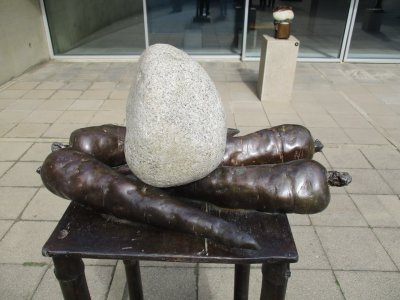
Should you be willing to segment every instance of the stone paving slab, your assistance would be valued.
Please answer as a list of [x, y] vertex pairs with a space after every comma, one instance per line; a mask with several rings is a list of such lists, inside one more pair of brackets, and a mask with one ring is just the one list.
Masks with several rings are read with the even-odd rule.
[[0, 112], [0, 123], [2, 127], [7, 125], [7, 128], [10, 123], [13, 124], [11, 128], [15, 126], [22, 120], [28, 116], [31, 112], [31, 110], [18, 110], [6, 109]]
[[[148, 261], [142, 260], [144, 261], [140, 261], [140, 266], [143, 267], [151, 267], [170, 268], [176, 267], [183, 268], [195, 268], [197, 264], [195, 263], [191, 263], [175, 262], [155, 261]], [[206, 264], [208, 266], [212, 264]], [[220, 266], [222, 265], [217, 265]]]
[[398, 269], [400, 269], [400, 254], [399, 250], [400, 246], [400, 231], [396, 228], [375, 228], [373, 230], [379, 240], [392, 259], [396, 264]]
[[123, 296], [125, 295], [123, 294], [127, 293], [126, 286], [126, 280], [124, 263], [122, 261], [118, 261], [117, 265], [116, 266], [112, 280], [107, 297], [107, 300], [120, 300], [128, 298]]
[[34, 143], [23, 156], [20, 160], [23, 161], [37, 161], [39, 166], [40, 165], [51, 151], [51, 144], [53, 143]]
[[113, 259], [85, 259], [87, 258], [83, 259], [84, 264], [88, 266], [116, 266], [117, 262], [117, 260]]
[[382, 177], [380, 175], [378, 171], [374, 169], [342, 169], [342, 170], [350, 173], [353, 179], [351, 184], [345, 187], [346, 191], [351, 194], [392, 194], [393, 192], [392, 190]]
[[[314, 153], [313, 160], [314, 160], [318, 162], [324, 166], [324, 167], [328, 169], [332, 168], [331, 164], [330, 164], [326, 158], [326, 156], [324, 152]], [[326, 148], [324, 145], [324, 149]], [[335, 190], [337, 189], [332, 189]]]
[[12, 225], [14, 221], [10, 220], [0, 220], [0, 241]]
[[329, 206], [325, 210], [320, 213], [311, 215], [310, 216], [311, 221], [313, 225], [320, 226], [339, 226], [366, 227], [367, 223], [362, 216], [350, 197], [344, 194], [332, 194]]
[[[40, 85], [35, 86], [35, 89], [55, 90], [60, 89], [64, 84], [64, 82], [62, 81], [44, 81], [39, 84]], [[13, 85], [12, 87], [15, 88], [17, 88]]]
[[350, 137], [351, 141], [356, 144], [377, 145], [388, 145], [389, 141], [376, 130], [372, 128], [345, 128], [344, 130], [346, 134]]
[[299, 255], [299, 262], [292, 265], [292, 269], [331, 269], [326, 255], [319, 239], [314, 229], [314, 227], [310, 226], [292, 226], [292, 231], [293, 235]]
[[17, 160], [31, 147], [32, 143], [26, 142], [0, 142], [0, 146], [1, 158], [2, 161], [15, 161]]
[[287, 215], [289, 222], [291, 226], [299, 226], [303, 225], [304, 226], [311, 225], [311, 223], [310, 219], [308, 215], [292, 214], [288, 214], [290, 215]]
[[374, 148], [362, 149], [362, 151], [366, 157], [372, 164], [376, 169], [400, 169], [400, 155], [399, 151], [391, 148], [384, 148], [380, 147], [378, 148]]
[[[380, 126], [385, 129], [397, 129], [397, 131], [400, 127], [400, 121], [398, 117], [398, 115], [393, 116], [381, 115], [377, 115], [371, 114], [370, 117]], [[390, 109], [397, 111], [398, 114], [399, 110], [399, 105], [394, 105], [390, 107], [392, 108]]]
[[[58, 110], [38, 110], [38, 108], [21, 121], [24, 123], [43, 123], [50, 124], [56, 121], [58, 118], [62, 113], [62, 111]], [[40, 107], [43, 107], [43, 105], [46, 101], [41, 103]]]
[[0, 186], [28, 187], [38, 187], [42, 186], [42, 182], [39, 175], [35, 172], [39, 166], [37, 162], [17, 162], [1, 177], [0, 182]]
[[399, 185], [400, 179], [400, 170], [379, 170], [379, 172], [383, 177], [389, 184], [392, 189], [396, 194], [400, 194], [400, 183]]
[[28, 81], [19, 81], [21, 82], [17, 82], [13, 83], [10, 87], [10, 90], [14, 89], [17, 90], [25, 90], [23, 89], [29, 90], [33, 89], [41, 83], [40, 81], [35, 81], [30, 82]]
[[[325, 145], [323, 152], [315, 155], [315, 159], [327, 168], [350, 172], [354, 182], [347, 188], [331, 188], [332, 202], [324, 212], [314, 215], [290, 215], [289, 219], [300, 255], [300, 263], [292, 265], [292, 276], [289, 282], [287, 299], [397, 299], [400, 253], [398, 241], [400, 229], [400, 160], [399, 156], [400, 134], [400, 69], [399, 65], [298, 63], [292, 102], [286, 103], [274, 102], [261, 104], [256, 94], [258, 62], [201, 62], [215, 81], [226, 109], [228, 126], [240, 129], [242, 135], [267, 127], [287, 123], [296, 123], [308, 126], [314, 137], [320, 139]], [[71, 132], [82, 127], [107, 123], [124, 124], [126, 100], [136, 76], [136, 63], [52, 62], [34, 68], [0, 88], [0, 274], [21, 278], [26, 285], [17, 287], [9, 280], [0, 280], [0, 290], [12, 288], [10, 299], [30, 298], [35, 291], [33, 299], [54, 299], [61, 295], [51, 267], [51, 260], [40, 255], [41, 248], [68, 203], [46, 192], [35, 170], [50, 151], [49, 146], [54, 141], [67, 141]], [[232, 298], [233, 266], [228, 264], [194, 264], [142, 262], [145, 290], [150, 299], [221, 299]], [[85, 260], [93, 299], [127, 299], [123, 263], [112, 260]], [[258, 299], [261, 286], [261, 265], [251, 265], [250, 299]]]
[[51, 138], [56, 141], [56, 139], [64, 138], [69, 139], [71, 132], [77, 129], [88, 126], [87, 125], [87, 123], [75, 123], [71, 124], [67, 123], [53, 123], [49, 128], [42, 136], [42, 137], [47, 138]]
[[[332, 115], [334, 119], [340, 127], [345, 128], [373, 128], [373, 126], [366, 120], [360, 115], [356, 112], [351, 113], [349, 108], [348, 110], [347, 108], [346, 111], [342, 113], [334, 114], [332, 114], [332, 110], [330, 107], [329, 111]], [[338, 106], [336, 105], [331, 105], [336, 107]], [[354, 109], [350, 109], [352, 110], [354, 111]]]
[[400, 203], [399, 198], [395, 195], [357, 195], [353, 194], [351, 197], [357, 206], [363, 216], [368, 223], [369, 226], [374, 227], [400, 227]]
[[14, 224], [0, 242], [0, 263], [49, 263], [50, 259], [42, 256], [41, 251], [42, 247], [47, 240], [51, 233], [55, 229], [56, 222], [51, 222], [43, 221], [39, 222], [27, 221], [19, 221]]
[[109, 111], [97, 111], [92, 118], [89, 123], [91, 125], [97, 125], [110, 123], [113, 124], [124, 125], [126, 122], [125, 110], [111, 110]]
[[58, 100], [56, 101], [52, 100], [48, 100], [44, 101], [41, 105], [37, 107], [37, 110], [41, 110], [60, 111], [62, 112], [71, 106], [76, 100], [72, 99], [61, 99], [63, 100]]
[[2, 176], [6, 171], [10, 169], [10, 167], [15, 163], [11, 162], [0, 162], [0, 176]]
[[[85, 271], [86, 276], [89, 289], [92, 299], [105, 300], [107, 296], [109, 287], [112, 277], [114, 267], [100, 266], [86, 266]], [[51, 299], [58, 300], [62, 300], [63, 298], [60, 287], [56, 278], [55, 278], [53, 266], [47, 270], [47, 271], [39, 285], [32, 299], [35, 300], [46, 300]]]
[[55, 124], [62, 123], [70, 124], [81, 123], [88, 123], [93, 117], [96, 112], [97, 111], [66, 111], [59, 117], [55, 123]]
[[277, 126], [283, 124], [295, 124], [304, 125], [303, 121], [297, 113], [284, 113], [286, 114], [280, 113], [267, 113], [267, 117], [272, 127], [273, 126]]
[[[199, 291], [198, 300], [219, 299], [233, 299], [234, 275], [234, 270], [231, 268], [200, 268], [199, 273], [199, 280], [198, 285]], [[262, 273], [259, 269], [257, 273]]]
[[350, 138], [347, 135], [342, 128], [333, 128], [313, 127], [315, 128], [310, 128], [312, 135], [316, 138], [320, 139], [324, 144], [324, 145], [331, 144], [335, 145], [350, 144], [351, 142]]
[[12, 220], [17, 219], [37, 191], [37, 189], [29, 187], [24, 188], [18, 187], [0, 187], [0, 204], [1, 208], [0, 213], [0, 219], [8, 219]]
[[0, 99], [0, 108], [1, 110], [5, 109], [11, 105], [15, 100], [13, 99]]
[[320, 114], [316, 113], [312, 114], [308, 112], [306, 113], [298, 112], [298, 113], [300, 117], [303, 121], [305, 126], [309, 128], [317, 127], [318, 128], [334, 128], [338, 127], [338, 125], [334, 120], [333, 118], [326, 114]]
[[127, 102], [126, 100], [104, 100], [103, 104], [101, 105], [100, 110], [125, 110]]
[[68, 109], [68, 110], [77, 111], [90, 111], [95, 109], [99, 109], [103, 104], [105, 100], [76, 100]]
[[7, 110], [32, 110], [34, 109], [44, 102], [46, 100], [40, 99], [42, 100], [35, 100], [35, 98], [31, 99], [22, 99], [14, 100], [7, 108]]
[[287, 291], [287, 295], [286, 299], [300, 300], [317, 299], [330, 299], [334, 300], [339, 299], [344, 299], [340, 287], [337, 282], [335, 277], [331, 270], [293, 270], [291, 277], [289, 281]]
[[149, 300], [168, 299], [186, 299], [190, 300], [196, 298], [197, 291], [196, 286], [196, 269], [192, 268], [165, 268], [143, 267], [141, 270], [143, 290], [144, 298]]
[[21, 219], [28, 220], [43, 220], [56, 221], [60, 220], [66, 209], [70, 203], [70, 201], [61, 198], [55, 195], [50, 192], [45, 188], [40, 188], [39, 190], [27, 206], [22, 214]]
[[334, 270], [353, 270], [396, 271], [397, 269], [383, 247], [374, 234], [372, 230], [368, 228], [346, 227], [316, 227], [316, 231], [327, 254], [330, 263]]
[[48, 129], [50, 125], [49, 124], [41, 123], [20, 123], [5, 135], [5, 137], [24, 138], [35, 138], [39, 137]]
[[[46, 271], [47, 265], [39, 266], [41, 265], [33, 266], [26, 265], [6, 264], [2, 264], [0, 268], [1, 269], [0, 276], [0, 294], [2, 299], [16, 300], [19, 299], [30, 299], [34, 292], [37, 286], [41, 280], [43, 275]], [[50, 297], [49, 299], [55, 299]]]
[[398, 284], [400, 280], [400, 274], [397, 272], [375, 272], [353, 271], [335, 271], [339, 283], [347, 300], [354, 300], [363, 299], [368, 300], [383, 299], [387, 300], [398, 299], [400, 292], [400, 285]]
[[333, 168], [372, 168], [372, 166], [358, 149], [343, 149], [340, 147], [336, 148], [326, 148], [322, 150]]
[[0, 92], [0, 99], [17, 99], [21, 97], [28, 92], [25, 90], [17, 90], [7, 89], [9, 90], [4, 90]]

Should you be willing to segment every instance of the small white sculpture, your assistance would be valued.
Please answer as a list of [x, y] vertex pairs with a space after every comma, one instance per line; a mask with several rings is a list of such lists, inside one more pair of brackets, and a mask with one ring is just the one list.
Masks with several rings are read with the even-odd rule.
[[288, 39], [290, 35], [290, 24], [294, 18], [294, 14], [291, 6], [279, 6], [275, 8], [274, 7], [273, 14], [274, 21], [275, 27], [275, 38], [280, 39]]

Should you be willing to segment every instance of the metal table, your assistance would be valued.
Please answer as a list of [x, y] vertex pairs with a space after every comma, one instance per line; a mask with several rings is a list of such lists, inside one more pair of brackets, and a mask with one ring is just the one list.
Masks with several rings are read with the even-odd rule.
[[248, 298], [250, 264], [262, 264], [262, 286], [260, 299], [285, 299], [287, 282], [290, 275], [290, 264], [298, 261], [298, 255], [286, 214], [270, 214], [250, 211], [217, 209], [203, 203], [198, 205], [211, 214], [218, 215], [227, 220], [235, 223], [244, 231], [251, 233], [261, 246], [261, 250], [228, 249], [214, 243], [210, 240], [188, 234], [165, 230], [143, 224], [117, 222], [72, 202], [66, 211], [48, 240], [43, 247], [43, 255], [52, 257], [55, 268], [55, 275], [60, 284], [64, 299], [90, 299], [90, 294], [87, 286], [82, 258], [113, 259], [120, 259], [124, 261], [130, 299], [143, 299], [139, 260], [208, 263], [222, 263], [235, 264], [234, 300], [243, 300]]

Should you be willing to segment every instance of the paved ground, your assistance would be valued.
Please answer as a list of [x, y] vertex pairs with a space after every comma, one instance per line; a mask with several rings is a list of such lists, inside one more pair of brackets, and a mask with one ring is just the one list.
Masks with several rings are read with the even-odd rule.
[[[299, 63], [292, 102], [261, 105], [255, 94], [258, 67], [257, 63], [219, 62], [203, 62], [204, 66], [215, 81], [225, 104], [229, 126], [238, 128], [244, 133], [283, 123], [297, 123], [306, 125], [325, 145], [324, 153], [314, 157], [329, 169], [347, 170], [353, 175], [353, 182], [349, 187], [333, 189], [331, 205], [322, 213], [310, 216], [292, 215], [290, 220], [300, 256], [300, 262], [293, 265], [287, 295], [287, 299], [400, 299], [400, 293], [400, 152], [400, 65], [322, 64]], [[135, 76], [135, 63], [65, 63], [49, 62], [0, 87], [0, 299], [62, 299], [54, 274], [50, 259], [41, 256], [41, 248], [69, 202], [51, 195], [44, 189], [35, 171], [48, 152], [51, 142], [66, 140], [73, 129], [89, 125], [108, 123], [124, 124], [125, 104], [129, 88]], [[208, 265], [145, 263], [142, 271], [145, 299], [232, 299], [233, 269], [224, 265]], [[94, 299], [120, 299], [124, 297], [124, 274], [121, 262], [89, 260], [87, 264], [87, 276]], [[256, 265], [251, 272], [251, 299], [257, 299], [260, 288], [260, 269]]]

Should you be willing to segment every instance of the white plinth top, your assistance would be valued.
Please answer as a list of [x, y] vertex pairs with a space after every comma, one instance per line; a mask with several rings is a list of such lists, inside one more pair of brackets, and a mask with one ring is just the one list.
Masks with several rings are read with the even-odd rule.
[[298, 39], [295, 36], [291, 35], [290, 35], [288, 39], [277, 39], [274, 37], [267, 35], [263, 35], [263, 38], [269, 43], [273, 42], [276, 43], [286, 43], [290, 42], [291, 43], [295, 42], [300, 43]]

